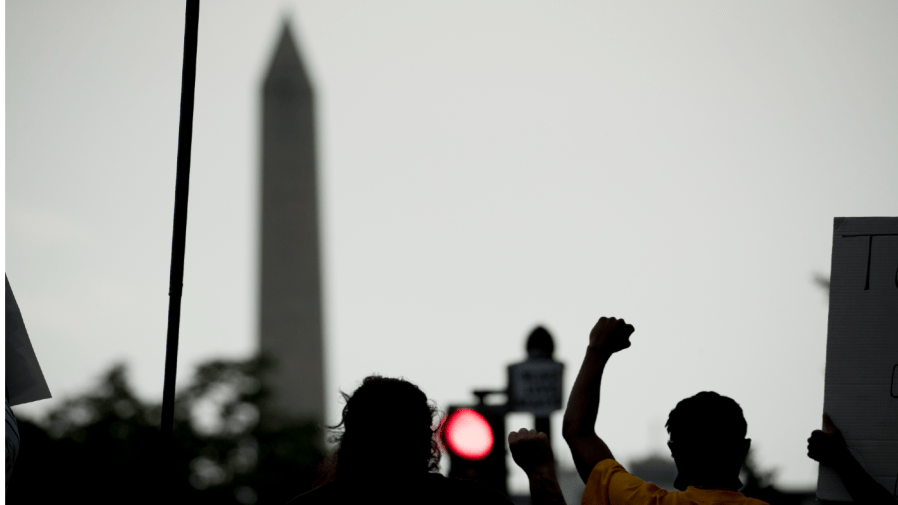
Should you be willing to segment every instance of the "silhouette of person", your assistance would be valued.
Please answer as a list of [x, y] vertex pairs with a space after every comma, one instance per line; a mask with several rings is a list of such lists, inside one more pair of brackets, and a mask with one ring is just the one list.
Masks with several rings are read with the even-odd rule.
[[828, 413], [823, 413], [824, 430], [814, 430], [808, 440], [808, 456], [812, 459], [835, 470], [853, 500], [857, 503], [876, 505], [898, 505], [898, 499], [864, 470], [851, 453], [841, 432], [832, 421]]
[[[578, 472], [586, 485], [582, 505], [691, 504], [711, 504], [716, 503], [762, 505], [766, 502], [746, 497], [737, 491], [741, 486], [738, 475], [750, 445], [750, 439], [745, 438], [747, 427], [741, 408], [731, 399], [712, 392], [703, 392], [679, 402], [670, 414], [666, 425], [670, 436], [669, 447], [678, 469], [678, 476], [674, 484], [679, 491], [669, 492], [628, 473], [614, 457], [607, 445], [594, 431], [600, 400], [600, 385], [605, 366], [611, 355], [631, 346], [629, 339], [635, 328], [621, 319], [602, 317], [592, 329], [585, 357], [572, 390], [564, 416], [563, 435], [569, 446]], [[552, 488], [557, 486], [554, 475], [548, 476], [551, 451], [543, 434], [522, 430], [508, 436], [513, 458], [528, 474], [534, 503], [564, 503]]]
[[340, 424], [329, 428], [336, 430], [337, 449], [325, 468], [325, 484], [290, 500], [291, 505], [327, 503], [422, 503], [511, 504], [504, 495], [478, 482], [444, 477], [435, 471], [439, 469], [441, 432], [438, 409], [417, 386], [405, 380], [374, 375], [365, 378], [352, 395], [342, 393], [346, 402]]

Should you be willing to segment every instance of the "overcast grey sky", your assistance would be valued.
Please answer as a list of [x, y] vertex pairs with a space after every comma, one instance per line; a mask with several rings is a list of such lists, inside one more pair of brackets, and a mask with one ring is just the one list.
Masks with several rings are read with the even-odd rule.
[[[811, 281], [815, 272], [829, 274], [832, 217], [898, 215], [898, 5], [893, 2], [690, 2], [378, 1], [213, 1], [201, 6], [187, 255], [178, 379], [186, 384], [195, 363], [214, 357], [245, 357], [256, 350], [258, 122], [260, 83], [281, 25], [290, 21], [317, 93], [319, 135], [329, 416], [339, 415], [338, 388], [351, 391], [366, 374], [404, 375], [443, 406], [469, 402], [472, 387], [504, 388], [505, 365], [524, 358], [524, 339], [535, 324], [544, 324], [556, 337], [556, 357], [566, 363], [565, 390], [571, 387], [593, 322], [601, 315], [623, 317], [636, 326], [632, 347], [611, 361], [606, 377], [598, 428], [622, 461], [664, 450], [664, 420], [678, 400], [702, 390], [715, 390], [741, 402], [761, 467], [777, 469], [779, 485], [809, 488], [816, 480], [816, 464], [805, 456], [806, 437], [821, 423], [827, 296]], [[17, 410], [35, 416], [63, 397], [85, 391], [117, 359], [128, 362], [137, 391], [148, 400], [161, 398], [183, 40], [184, 2], [6, 2], [6, 270], [54, 397]], [[530, 420], [513, 415], [508, 428]], [[562, 462], [571, 457], [557, 444]]]

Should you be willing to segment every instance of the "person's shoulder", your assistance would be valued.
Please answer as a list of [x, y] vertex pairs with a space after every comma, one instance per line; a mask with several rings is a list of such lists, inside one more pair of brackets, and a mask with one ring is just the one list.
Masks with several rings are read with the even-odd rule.
[[595, 465], [590, 473], [589, 480], [606, 478], [614, 474], [623, 474], [628, 476], [632, 476], [623, 466], [621, 463], [611, 458], [607, 458], [600, 461]]
[[622, 464], [612, 458], [607, 458], [600, 461], [595, 465], [593, 469], [595, 470], [597, 469], [601, 471], [609, 470], [614, 471], [626, 471]]
[[671, 497], [671, 493], [651, 482], [645, 481], [630, 473], [616, 460], [609, 458], [596, 463], [589, 476], [584, 492], [582, 502], [594, 505], [603, 505], [611, 503], [668, 503]]
[[748, 497], [739, 492], [731, 491], [726, 495], [718, 498], [723, 503], [726, 499], [725, 503], [731, 503], [735, 505], [769, 505], [769, 503], [755, 498]]
[[686, 498], [685, 502], [692, 503], [718, 503], [730, 505], [769, 505], [768, 503], [754, 498], [748, 497], [737, 491], [717, 489], [701, 489], [693, 487], [689, 487], [684, 491], [676, 492], [677, 495]]
[[439, 494], [435, 496], [440, 502], [451, 503], [457, 503], [463, 501], [468, 505], [483, 504], [508, 504], [512, 503], [504, 494], [478, 481], [466, 479], [447, 477], [437, 473], [432, 473], [427, 476], [428, 487], [433, 491]]

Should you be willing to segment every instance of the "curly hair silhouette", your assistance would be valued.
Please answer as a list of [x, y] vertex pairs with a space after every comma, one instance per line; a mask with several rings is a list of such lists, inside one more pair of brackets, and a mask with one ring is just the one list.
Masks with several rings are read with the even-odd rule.
[[390, 378], [373, 375], [363, 379], [361, 386], [350, 395], [341, 392], [346, 403], [343, 409], [341, 423], [328, 428], [338, 430], [330, 439], [339, 444], [335, 455], [334, 478], [341, 481], [354, 480], [381, 479], [387, 474], [399, 477], [438, 470], [441, 453], [439, 439], [439, 410], [417, 386], [401, 378]]

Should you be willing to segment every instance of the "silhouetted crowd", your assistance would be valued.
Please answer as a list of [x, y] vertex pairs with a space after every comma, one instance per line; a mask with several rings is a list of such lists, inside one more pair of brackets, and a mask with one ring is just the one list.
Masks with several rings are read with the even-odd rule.
[[[580, 476], [586, 485], [582, 500], [583, 505], [690, 504], [735, 504], [760, 505], [767, 503], [741, 494], [739, 473], [752, 441], [746, 437], [747, 425], [741, 407], [732, 399], [713, 392], [702, 392], [680, 401], [670, 413], [666, 426], [669, 436], [668, 445], [679, 472], [673, 486], [679, 491], [667, 491], [630, 473], [615, 459], [608, 445], [595, 431], [600, 401], [600, 386], [605, 366], [612, 355], [629, 347], [634, 327], [621, 319], [602, 317], [590, 332], [588, 346], [564, 414], [563, 433]], [[369, 376], [352, 395], [344, 395], [346, 401], [340, 424], [336, 425], [338, 448], [325, 464], [317, 487], [291, 500], [290, 505], [337, 503], [512, 503], [506, 496], [476, 481], [444, 477], [435, 471], [439, 463], [441, 428], [437, 409], [417, 386], [403, 379]], [[855, 502], [869, 504], [896, 504], [896, 498], [867, 474], [850, 453], [841, 433], [824, 413], [824, 430], [814, 431], [808, 441], [808, 456], [836, 470]], [[565, 504], [556, 475], [553, 452], [547, 434], [522, 428], [507, 435], [513, 460], [527, 473], [533, 504]]]
[[[628, 472], [615, 458], [607, 442], [595, 432], [599, 408], [602, 377], [608, 360], [616, 353], [630, 347], [634, 327], [621, 319], [601, 317], [591, 330], [586, 351], [565, 410], [562, 432], [584, 486], [582, 505], [674, 505], [705, 504], [762, 505], [766, 502], [741, 494], [740, 470], [751, 445], [741, 407], [732, 399], [707, 390], [679, 402], [670, 413], [666, 425], [669, 436], [668, 446], [677, 468], [676, 491], [667, 491]], [[323, 461], [313, 489], [290, 500], [289, 505], [344, 503], [406, 504], [417, 503], [510, 504], [508, 496], [476, 480], [445, 477], [438, 472], [442, 449], [446, 444], [439, 408], [414, 384], [401, 378], [366, 377], [352, 394], [343, 394], [345, 402], [340, 423], [331, 427], [336, 450]], [[827, 413], [823, 416], [824, 429], [813, 431], [808, 441], [808, 456], [835, 470], [855, 503], [896, 505], [898, 500], [863, 469], [849, 449], [844, 438]], [[532, 504], [565, 504], [556, 474], [555, 459], [547, 434], [522, 428], [507, 435], [512, 457], [528, 476]], [[7, 485], [19, 450], [19, 434], [7, 387], [6, 469]]]

